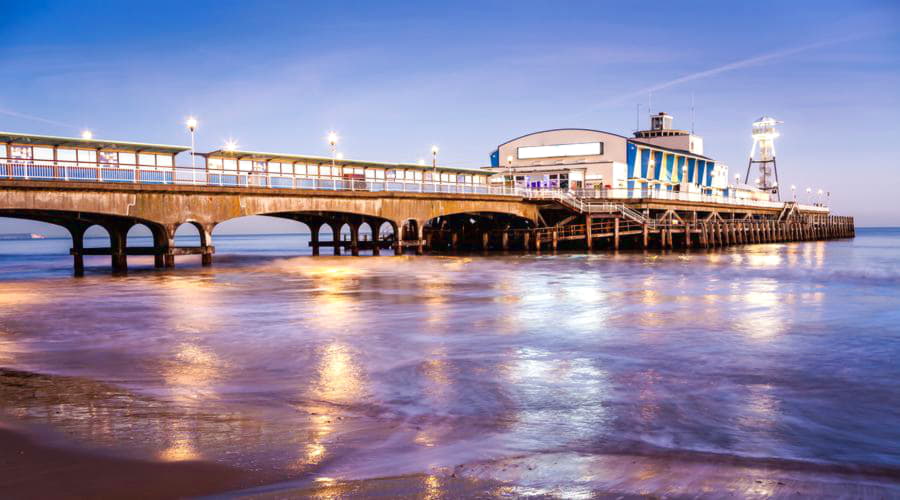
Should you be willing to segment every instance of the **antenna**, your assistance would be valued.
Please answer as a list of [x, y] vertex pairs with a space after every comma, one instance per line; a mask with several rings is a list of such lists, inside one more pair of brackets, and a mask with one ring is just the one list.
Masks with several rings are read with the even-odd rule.
[[652, 91], [648, 91], [648, 115], [652, 115]]

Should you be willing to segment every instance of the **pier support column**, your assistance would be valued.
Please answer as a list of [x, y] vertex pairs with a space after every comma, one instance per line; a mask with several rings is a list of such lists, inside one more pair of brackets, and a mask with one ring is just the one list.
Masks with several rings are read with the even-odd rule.
[[592, 224], [592, 218], [590, 214], [585, 214], [585, 247], [587, 251], [591, 251], [593, 247]]
[[416, 255], [424, 255], [425, 246], [424, 239], [424, 223], [416, 220], [416, 232], [417, 236], [416, 247]]
[[127, 233], [133, 224], [129, 223], [122, 223], [120, 224], [112, 224], [105, 226], [109, 234], [110, 239], [111, 259], [111, 265], [113, 272], [127, 272], [127, 256], [126, 252], [127, 240]]
[[539, 231], [535, 231], [535, 249], [539, 254], [541, 251], [542, 243], [541, 234]]
[[482, 234], [482, 250], [484, 251], [488, 251], [489, 249], [490, 236], [488, 231], [484, 231]]
[[648, 248], [649, 244], [649, 228], [647, 224], [643, 224], [642, 229], [642, 248], [646, 250]]
[[84, 247], [84, 234], [88, 227], [87, 225], [79, 223], [75, 223], [66, 226], [72, 238], [72, 246], [70, 253], [73, 257], [73, 275], [76, 277], [80, 277], [84, 275], [84, 257], [83, 253]]
[[341, 229], [344, 223], [340, 222], [328, 223], [332, 230], [333, 238], [332, 236], [333, 244], [333, 255], [337, 256], [341, 255]]
[[391, 222], [394, 232], [394, 254], [398, 256], [403, 254], [403, 246], [402, 246], [404, 238], [405, 226], [403, 222], [397, 223]]
[[508, 251], [509, 249], [509, 232], [507, 231], [503, 231], [501, 238], [501, 247], [503, 251]]
[[351, 233], [351, 256], [359, 256], [359, 224], [354, 223], [350, 223], [349, 225]]
[[552, 249], [555, 253], [556, 252], [558, 247], [558, 228], [554, 227], [552, 234]]
[[692, 245], [692, 227], [690, 224], [686, 224], [684, 231], [684, 248], [690, 249]]
[[613, 243], [614, 250], [619, 250], [620, 244], [620, 218], [616, 217], [614, 220]]
[[[450, 244], [451, 250], [456, 251], [458, 250], [459, 244], [459, 232], [454, 230], [451, 230], [450, 240]], [[526, 246], [527, 248], [527, 243]]]
[[527, 231], [526, 230], [523, 234], [523, 250], [527, 252], [531, 249], [530, 246], [531, 233]]
[[320, 254], [319, 235], [320, 229], [323, 224], [319, 222], [308, 222], [307, 224], [310, 230], [310, 240], [312, 251], [312, 256], [319, 256]]
[[202, 254], [201, 252], [201, 265], [205, 267], [212, 265], [213, 259], [214, 247], [212, 243], [212, 233], [216, 224], [214, 223], [209, 223], [205, 224], [196, 224], [201, 237]]

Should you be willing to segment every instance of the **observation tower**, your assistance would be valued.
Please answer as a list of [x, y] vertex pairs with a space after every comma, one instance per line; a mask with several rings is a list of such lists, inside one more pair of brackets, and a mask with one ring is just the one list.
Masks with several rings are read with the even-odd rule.
[[753, 165], [758, 165], [759, 171], [759, 176], [756, 180], [756, 185], [760, 190], [768, 192], [780, 201], [780, 195], [774, 141], [779, 135], [775, 126], [784, 122], [765, 116], [753, 123], [752, 128], [753, 145], [751, 149], [745, 183], [749, 183], [749, 178]]

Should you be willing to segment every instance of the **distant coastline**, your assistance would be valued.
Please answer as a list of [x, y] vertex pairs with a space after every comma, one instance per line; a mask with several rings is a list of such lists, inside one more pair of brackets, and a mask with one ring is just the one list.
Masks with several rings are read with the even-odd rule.
[[7, 234], [0, 234], [0, 241], [17, 240], [29, 240], [46, 239], [46, 236], [38, 233], [11, 233]]

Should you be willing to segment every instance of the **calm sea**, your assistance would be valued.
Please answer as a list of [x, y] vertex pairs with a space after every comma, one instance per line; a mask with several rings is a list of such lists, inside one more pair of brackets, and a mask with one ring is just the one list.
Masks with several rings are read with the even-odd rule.
[[[216, 236], [216, 265], [202, 269], [197, 258], [179, 258], [175, 270], [154, 270], [150, 258], [131, 258], [128, 276], [109, 276], [107, 257], [89, 258], [85, 278], [70, 278], [69, 240], [0, 241], [0, 366], [59, 377], [60, 395], [46, 389], [0, 401], [12, 418], [49, 425], [81, 443], [121, 453], [167, 460], [204, 459], [272, 473], [273, 478], [323, 481], [451, 471], [510, 482], [528, 491], [574, 495], [585, 488], [688, 493], [701, 486], [723, 493], [754, 470], [777, 471], [781, 478], [805, 474], [870, 474], [900, 483], [900, 229], [860, 229], [854, 240], [743, 246], [720, 251], [466, 256], [310, 257], [304, 235]], [[640, 489], [654, 479], [678, 490]], [[271, 486], [275, 490], [299, 485], [290, 481]], [[693, 469], [672, 469], [676, 461]]]

